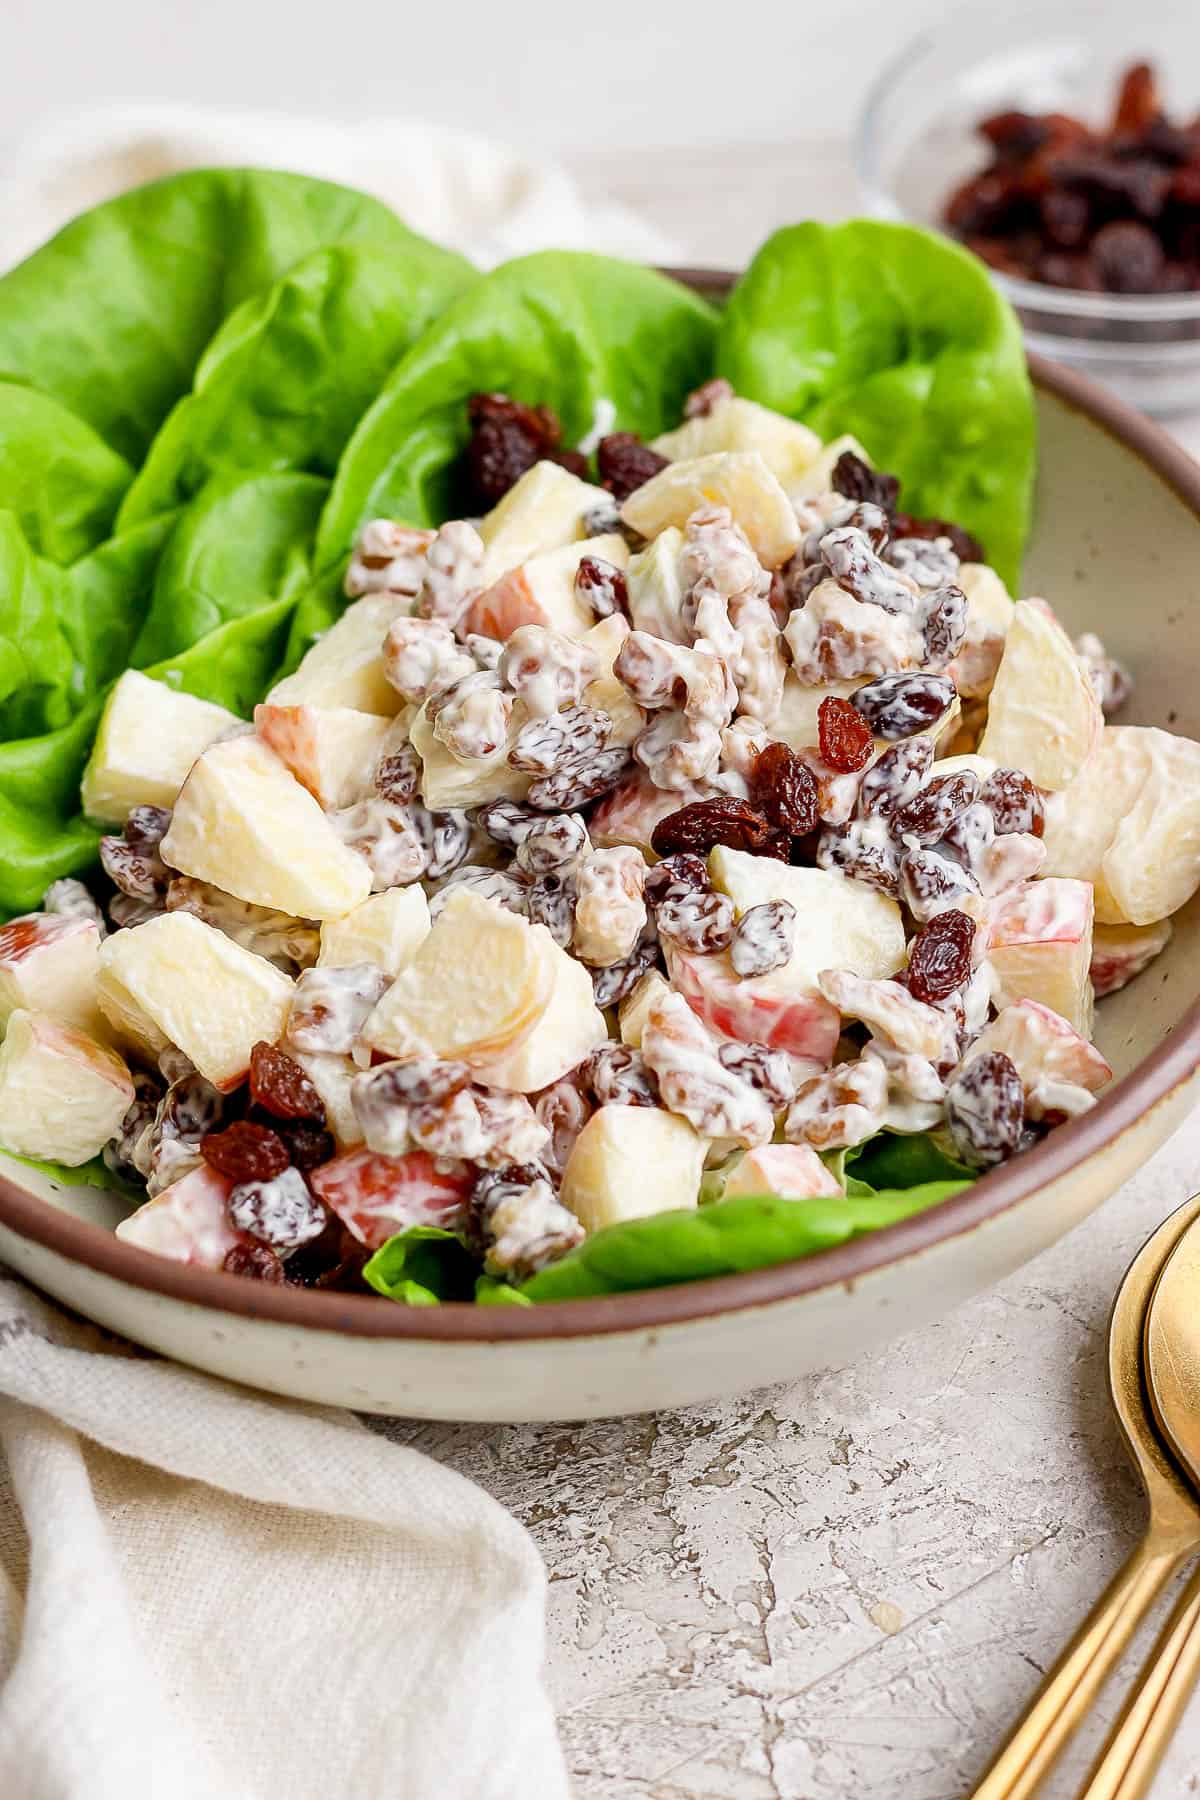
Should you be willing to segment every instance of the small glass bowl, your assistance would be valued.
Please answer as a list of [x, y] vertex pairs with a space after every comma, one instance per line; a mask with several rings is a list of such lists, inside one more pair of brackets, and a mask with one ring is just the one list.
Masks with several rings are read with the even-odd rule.
[[[1098, 123], [1110, 116], [1119, 77], [1132, 61], [1150, 60], [1158, 71], [1170, 117], [1192, 118], [1200, 100], [1200, 13], [1177, 0], [1172, 4], [1143, 3], [1134, 9], [1093, 4], [1042, 5], [1003, 13], [1003, 44], [987, 44], [988, 30], [978, 14], [928, 27], [887, 65], [869, 91], [855, 140], [856, 167], [865, 203], [874, 215], [941, 229], [941, 209], [953, 189], [988, 162], [987, 148], [975, 132], [978, 120], [1001, 110], [1064, 111]], [[1021, 317], [1029, 349], [1079, 369], [1147, 412], [1163, 416], [1200, 410], [1200, 292], [1157, 296], [1098, 294], [1053, 287], [992, 272]]]

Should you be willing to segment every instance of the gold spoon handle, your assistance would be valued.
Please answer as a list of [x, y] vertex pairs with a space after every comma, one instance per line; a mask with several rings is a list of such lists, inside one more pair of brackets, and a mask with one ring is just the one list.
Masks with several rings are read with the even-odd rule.
[[1189, 1581], [1159, 1637], [1132, 1694], [1128, 1698], [1090, 1777], [1078, 1794], [1078, 1800], [1137, 1800], [1147, 1793], [1161, 1759], [1200, 1674], [1200, 1568]]
[[1026, 1800], [1036, 1789], [1087, 1712], [1098, 1691], [1161, 1588], [1182, 1557], [1183, 1547], [1175, 1540], [1164, 1540], [1151, 1533], [1134, 1550], [1047, 1676], [1030, 1709], [974, 1792], [973, 1800]]

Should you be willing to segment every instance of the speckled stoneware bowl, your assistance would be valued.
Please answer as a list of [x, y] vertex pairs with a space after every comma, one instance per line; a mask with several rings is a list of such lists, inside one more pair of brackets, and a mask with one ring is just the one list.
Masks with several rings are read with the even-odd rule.
[[[1200, 1090], [1200, 895], [1176, 917], [1173, 943], [1144, 976], [1100, 1006], [1097, 1039], [1119, 1077], [1092, 1112], [946, 1204], [889, 1229], [789, 1265], [666, 1289], [531, 1308], [403, 1308], [380, 1299], [268, 1286], [155, 1258], [111, 1235], [121, 1204], [96, 1189], [64, 1188], [0, 1157], [0, 1259], [73, 1308], [146, 1346], [226, 1377], [289, 1395], [383, 1413], [493, 1421], [583, 1418], [680, 1405], [845, 1363], [866, 1349], [952, 1308], [1042, 1251], [1124, 1183], [1180, 1121]], [[1200, 469], [1160, 431], [1078, 375], [1035, 360], [1041, 439], [1037, 517], [1024, 588], [1048, 596], [1073, 630], [1093, 627], [1137, 677], [1129, 721], [1200, 735]], [[719, 296], [724, 279], [688, 274], [693, 284]]]

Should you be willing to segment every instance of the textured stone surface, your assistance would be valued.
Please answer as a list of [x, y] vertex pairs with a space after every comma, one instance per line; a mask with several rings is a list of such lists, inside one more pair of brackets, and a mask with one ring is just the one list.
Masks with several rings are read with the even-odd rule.
[[[499, 1428], [393, 1423], [390, 1431], [479, 1480], [533, 1530], [549, 1568], [549, 1672], [579, 1800], [949, 1800], [965, 1795], [1067, 1637], [1133, 1542], [1142, 1514], [1107, 1403], [1104, 1363], [1108, 1309], [1124, 1268], [1146, 1234], [1193, 1190], [1200, 1147], [1199, 1115], [1122, 1192], [1072, 1236], [990, 1294], [846, 1370], [710, 1406], [650, 1417], [577, 1425]], [[1200, 1793], [1200, 1702], [1185, 1720], [1154, 1790], [1156, 1800], [1182, 1800]], [[1100, 1716], [1046, 1792], [1072, 1795], [1103, 1732]]]

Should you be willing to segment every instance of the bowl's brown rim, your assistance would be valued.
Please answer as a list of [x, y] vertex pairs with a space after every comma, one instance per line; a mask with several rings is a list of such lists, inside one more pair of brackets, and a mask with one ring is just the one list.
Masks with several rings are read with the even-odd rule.
[[[668, 1287], [522, 1308], [448, 1304], [433, 1309], [383, 1305], [377, 1298], [265, 1285], [236, 1276], [175, 1263], [123, 1242], [111, 1232], [56, 1208], [0, 1173], [0, 1226], [119, 1282], [164, 1298], [280, 1326], [362, 1337], [469, 1343], [571, 1338], [645, 1331], [790, 1300], [826, 1288], [845, 1285], [982, 1226], [1098, 1154], [1191, 1078], [1200, 1066], [1200, 1004], [1197, 998], [1162, 1043], [1089, 1112], [1054, 1132], [1047, 1142], [931, 1210], [839, 1246], [787, 1264]], [[1028, 361], [1035, 384], [1090, 419], [1158, 475], [1200, 519], [1200, 466], [1162, 430], [1086, 377], [1033, 354]], [[735, 277], [723, 271], [679, 269], [669, 272], [700, 291], [719, 297]]]

